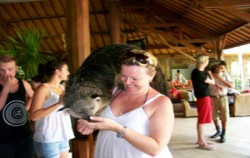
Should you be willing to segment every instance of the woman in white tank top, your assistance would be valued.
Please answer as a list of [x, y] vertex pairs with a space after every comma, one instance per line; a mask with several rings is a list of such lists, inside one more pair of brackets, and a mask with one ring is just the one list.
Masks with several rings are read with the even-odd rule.
[[150, 83], [153, 79], [156, 72], [155, 68], [157, 65], [157, 59], [151, 54], [144, 51], [134, 50], [130, 52], [127, 52], [123, 59], [123, 63], [121, 69], [120, 81], [122, 81], [124, 87], [115, 90], [113, 98], [110, 103], [102, 113], [100, 117], [91, 117], [92, 123], [85, 120], [79, 120], [78, 123], [77, 130], [84, 135], [92, 133], [96, 129], [100, 130], [97, 139], [95, 147], [95, 158], [150, 158], [154, 157], [159, 158], [171, 158], [172, 156], [167, 146], [171, 137], [174, 124], [174, 116], [172, 104], [169, 98], [161, 94], [150, 86]]
[[70, 115], [65, 111], [59, 109], [63, 107], [60, 95], [61, 96], [64, 92], [64, 86], [60, 85], [61, 81], [66, 80], [69, 74], [68, 68], [67, 64], [63, 61], [58, 61], [57, 60], [48, 62], [45, 66], [45, 73], [48, 79], [45, 83], [41, 84], [35, 91], [31, 106], [30, 113], [30, 117], [35, 123], [35, 130], [33, 138], [36, 152], [38, 158], [67, 158], [69, 149], [69, 140], [74, 138], [71, 122]]

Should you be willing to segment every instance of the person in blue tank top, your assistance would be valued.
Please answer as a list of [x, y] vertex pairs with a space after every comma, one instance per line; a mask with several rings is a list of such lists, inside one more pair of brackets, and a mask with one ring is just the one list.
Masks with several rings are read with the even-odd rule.
[[30, 122], [27, 111], [30, 109], [31, 100], [33, 95], [33, 91], [30, 85], [27, 81], [19, 79], [15, 77], [17, 72], [18, 68], [15, 57], [6, 54], [4, 55], [0, 55], [0, 128], [1, 126], [0, 135], [0, 158], [34, 158], [34, 152], [32, 140], [32, 132], [30, 126]]
[[110, 103], [102, 113], [100, 117], [90, 117], [91, 121], [80, 119], [78, 122], [77, 129], [81, 134], [86, 135], [91, 133], [96, 129], [100, 130], [96, 141], [94, 157], [97, 158], [141, 158], [172, 158], [172, 154], [168, 148], [168, 144], [172, 134], [174, 123], [173, 105], [168, 97], [160, 93], [150, 86], [150, 83], [153, 79], [156, 73], [156, 67], [158, 63], [157, 58], [150, 53], [142, 50], [133, 50], [128, 52], [127, 52], [123, 58], [120, 75], [118, 81], [123, 86], [115, 88], [113, 97]]

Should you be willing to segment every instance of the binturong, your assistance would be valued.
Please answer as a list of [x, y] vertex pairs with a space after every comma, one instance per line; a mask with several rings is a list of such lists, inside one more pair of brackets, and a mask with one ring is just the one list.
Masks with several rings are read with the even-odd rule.
[[[90, 55], [82, 64], [76, 72], [70, 77], [66, 83], [64, 100], [65, 108], [68, 108], [68, 111], [72, 117], [77, 118], [87, 119], [88, 120], [90, 116], [99, 115], [102, 110], [108, 105], [112, 97], [112, 92], [116, 86], [122, 86], [117, 83], [117, 77], [120, 73], [121, 69], [121, 61], [124, 54], [129, 51], [135, 49], [140, 49], [132, 45], [124, 44], [116, 44], [110, 45], [98, 49], [92, 53]], [[156, 68], [157, 72], [155, 77], [151, 84], [152, 87], [159, 91], [163, 94], [168, 95], [168, 91], [167, 86], [164, 75], [159, 65]]]

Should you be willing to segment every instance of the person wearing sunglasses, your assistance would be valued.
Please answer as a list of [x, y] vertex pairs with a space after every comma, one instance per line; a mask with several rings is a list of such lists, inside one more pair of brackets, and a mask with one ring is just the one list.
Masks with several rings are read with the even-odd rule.
[[77, 129], [81, 134], [86, 135], [90, 134], [95, 130], [100, 130], [96, 141], [94, 158], [149, 158], [153, 157], [160, 158], [172, 158], [172, 155], [167, 146], [170, 140], [172, 134], [174, 123], [174, 116], [172, 103], [168, 97], [160, 93], [151, 87], [150, 84], [156, 74], [157, 58], [150, 53], [142, 50], [133, 50], [126, 53], [122, 60], [121, 73], [118, 80], [122, 83], [122, 87], [118, 87], [114, 89], [113, 96], [110, 103], [102, 113], [100, 117], [90, 117], [91, 121], [80, 119], [77, 124]]

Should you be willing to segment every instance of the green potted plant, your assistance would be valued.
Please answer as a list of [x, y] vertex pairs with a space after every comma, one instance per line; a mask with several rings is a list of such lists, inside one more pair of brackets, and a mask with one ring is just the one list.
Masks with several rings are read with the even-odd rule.
[[41, 42], [44, 36], [44, 33], [40, 30], [29, 27], [26, 28], [24, 28], [15, 31], [16, 33], [16, 37], [8, 36], [8, 38], [9, 42], [4, 42], [4, 45], [0, 49], [0, 53], [7, 53], [11, 54], [15, 56], [17, 60], [17, 63], [20, 67], [17, 75], [21, 75], [18, 73], [23, 73], [24, 71], [24, 79], [28, 80], [37, 75], [38, 71], [37, 72], [39, 64], [43, 64], [50, 60], [55, 59], [54, 57], [40, 53], [39, 48]]

